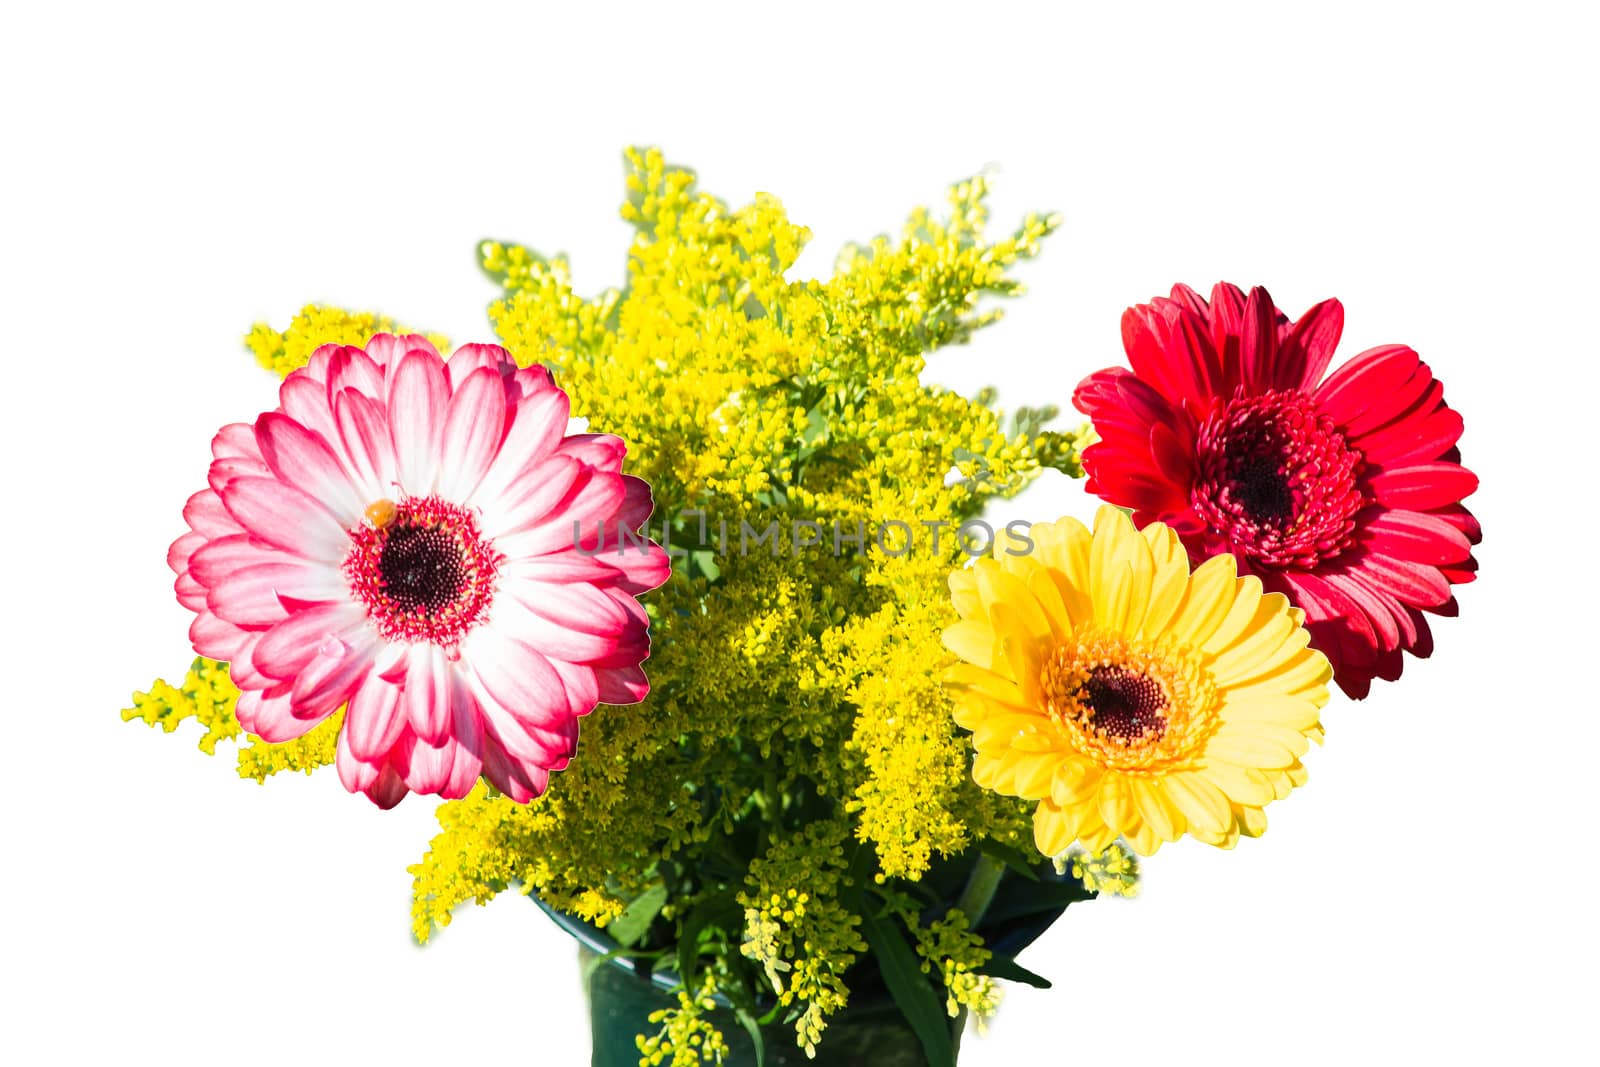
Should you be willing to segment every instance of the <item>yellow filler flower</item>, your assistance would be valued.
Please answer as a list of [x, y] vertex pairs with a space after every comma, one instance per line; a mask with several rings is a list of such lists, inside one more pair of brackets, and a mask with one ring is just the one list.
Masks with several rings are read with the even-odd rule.
[[1143, 855], [1187, 833], [1209, 844], [1230, 848], [1242, 833], [1256, 837], [1266, 828], [1263, 806], [1306, 780], [1300, 758], [1321, 732], [1318, 712], [1326, 701], [1330, 667], [1323, 654], [1309, 649], [1303, 614], [1253, 576], [1238, 577], [1232, 555], [1213, 556], [1191, 574], [1186, 553], [1174, 531], [1158, 522], [1137, 531], [1123, 511], [1102, 506], [1092, 532], [1071, 518], [1031, 527], [1027, 540], [997, 538], [994, 555], [949, 576], [958, 621], [943, 631], [944, 645], [962, 659], [946, 675], [956, 695], [956, 722], [973, 732], [975, 782], [997, 792], [1039, 801], [1034, 816], [1035, 841], [1043, 854], [1058, 857], [1075, 842], [1097, 853], [1121, 837]]

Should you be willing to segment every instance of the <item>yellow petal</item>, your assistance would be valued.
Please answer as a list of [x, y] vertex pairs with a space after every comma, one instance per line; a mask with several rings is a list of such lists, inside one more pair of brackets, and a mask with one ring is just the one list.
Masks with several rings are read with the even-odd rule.
[[988, 623], [974, 620], [963, 620], [952, 624], [943, 630], [942, 639], [944, 647], [962, 659], [979, 667], [993, 670], [996, 666], [996, 654], [998, 642], [994, 632]]
[[987, 617], [978, 594], [976, 577], [971, 568], [964, 568], [952, 572], [947, 579], [956, 611], [961, 618], [983, 620]]
[[1293, 622], [1285, 612], [1273, 610], [1269, 604], [1259, 605], [1252, 629], [1241, 634], [1235, 642], [1220, 653], [1211, 665], [1212, 673], [1218, 684], [1227, 685], [1260, 670], [1263, 665], [1279, 658], [1285, 658], [1298, 650], [1298, 646], [1288, 643], [1296, 631]]
[[1071, 585], [1085, 591], [1090, 587], [1089, 558], [1093, 537], [1089, 530], [1078, 520], [1066, 517], [1055, 525], [1060, 534], [1059, 549], [1059, 563], [1056, 568], [1064, 574]]
[[1016, 795], [1029, 799], [1042, 799], [1051, 796], [1052, 779], [1061, 759], [1058, 754], [1052, 752], [1018, 753], [1014, 786]]
[[1317, 725], [1320, 713], [1320, 704], [1305, 696], [1283, 696], [1261, 687], [1244, 691], [1226, 691], [1218, 713], [1223, 721], [1272, 724], [1303, 732], [1311, 730]]
[[1234, 809], [1236, 817], [1236, 822], [1241, 833], [1252, 838], [1259, 837], [1266, 831], [1267, 821], [1264, 811], [1258, 807], [1236, 805]]
[[1237, 585], [1236, 562], [1233, 555], [1213, 556], [1196, 569], [1191, 577], [1186, 597], [1169, 629], [1174, 638], [1196, 647], [1202, 645], [1225, 617], [1235, 598]]
[[1237, 641], [1256, 630], [1272, 616], [1270, 611], [1258, 619], [1258, 610], [1261, 606], [1263, 591], [1260, 579], [1253, 575], [1247, 575], [1237, 580], [1235, 598], [1228, 612], [1216, 629], [1201, 646], [1202, 651], [1215, 654], [1230, 647]]
[[1113, 772], [1102, 776], [1097, 798], [1100, 814], [1106, 825], [1122, 835], [1138, 821], [1138, 811], [1131, 791], [1127, 789], [1124, 775]]
[[1059, 643], [1066, 640], [1072, 633], [1073, 621], [1059, 589], [1049, 572], [1044, 567], [1034, 567], [1026, 579], [1027, 590], [1034, 597], [1050, 626], [1053, 641]]
[[1134, 588], [1131, 565], [1124, 563], [1108, 564], [1107, 568], [1099, 577], [1099, 583], [1092, 590], [1095, 608], [1095, 622], [1109, 631], [1120, 633], [1126, 632]]
[[1164, 524], [1152, 523], [1141, 532], [1151, 551], [1153, 567], [1152, 581], [1145, 613], [1140, 625], [1142, 635], [1149, 638], [1159, 637], [1166, 631], [1187, 590], [1190, 574], [1187, 556], [1176, 534]]
[[1047, 744], [1031, 744], [1027, 743], [1037, 732], [1041, 716], [1031, 713], [1011, 714], [998, 712], [992, 705], [988, 713], [972, 727], [974, 746], [981, 751], [997, 751], [1014, 748], [1030, 751], [1045, 751], [1053, 747]]
[[1065, 757], [1057, 764], [1052, 782], [1051, 795], [1054, 802], [1061, 806], [1075, 805], [1091, 801], [1097, 796], [1104, 773], [1103, 768], [1085, 759]]
[[1186, 823], [1182, 815], [1168, 799], [1161, 780], [1149, 778], [1130, 778], [1130, 784], [1135, 801], [1143, 822], [1162, 841], [1174, 841], [1183, 833]]
[[1109, 847], [1119, 836], [1117, 830], [1109, 826], [1100, 818], [1097, 807], [1091, 804], [1079, 809], [1082, 813], [1078, 827], [1078, 841], [1090, 852], [1099, 853]]
[[1041, 854], [1052, 858], [1060, 855], [1070, 848], [1077, 836], [1077, 827], [1069, 812], [1055, 805], [1047, 799], [1040, 802], [1034, 813], [1034, 827], [1035, 843]]
[[1332, 674], [1328, 661], [1320, 652], [1307, 648], [1297, 648], [1309, 637], [1303, 629], [1293, 632], [1285, 642], [1285, 646], [1293, 650], [1281, 657], [1274, 656], [1229, 683], [1230, 692], [1253, 696], [1260, 692], [1308, 696], [1325, 687]]
[[1131, 617], [1136, 621], [1142, 619], [1148, 596], [1153, 568], [1147, 542], [1137, 534], [1128, 518], [1120, 509], [1105, 504], [1097, 514], [1089, 558], [1089, 585], [1095, 608], [1095, 620], [1104, 627], [1115, 632], [1126, 632]]
[[1232, 821], [1231, 808], [1227, 797], [1200, 772], [1173, 772], [1163, 779], [1169, 795], [1186, 819], [1190, 833], [1203, 839], [1205, 835], [1225, 834]]
[[1024, 582], [1017, 577], [994, 566], [980, 567], [976, 575], [978, 592], [997, 631], [1005, 635], [996, 618], [996, 609], [1003, 606], [1028, 637], [1038, 639], [1051, 637], [1052, 631], [1048, 620]]
[[1272, 771], [1290, 767], [1308, 747], [1306, 739], [1297, 732], [1264, 724], [1229, 723], [1224, 725], [1206, 742], [1205, 755], [1208, 761], [1221, 760], [1243, 766]]
[[1208, 760], [1201, 769], [1202, 773], [1234, 803], [1261, 805], [1276, 799], [1275, 790], [1266, 773], [1256, 768], [1248, 768], [1220, 760]]
[[996, 636], [1000, 639], [1001, 656], [1009, 669], [1009, 673], [1021, 692], [1025, 702], [1030, 706], [1041, 706], [1042, 700], [1039, 683], [1045, 657], [1051, 644], [1048, 636], [1038, 637], [1031, 634], [1008, 604], [994, 604], [990, 610]]
[[947, 668], [943, 677], [944, 684], [953, 691], [979, 694], [997, 703], [1020, 709], [1026, 708], [1020, 689], [1012, 682], [990, 671], [965, 662], [959, 662]]
[[1147, 824], [1137, 820], [1130, 828], [1124, 828], [1123, 835], [1132, 849], [1139, 854], [1146, 857], [1155, 855], [1162, 843], [1162, 838]]

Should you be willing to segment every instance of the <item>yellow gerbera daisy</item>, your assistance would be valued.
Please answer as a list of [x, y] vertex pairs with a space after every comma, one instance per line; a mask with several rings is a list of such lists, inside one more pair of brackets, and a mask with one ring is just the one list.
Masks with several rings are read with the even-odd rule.
[[1232, 555], [1213, 556], [1191, 574], [1186, 553], [1174, 531], [1157, 522], [1137, 531], [1125, 513], [1106, 505], [1098, 512], [1092, 533], [1074, 518], [1031, 527], [1032, 552], [1016, 542], [997, 541], [994, 555], [949, 577], [960, 620], [944, 630], [944, 644], [965, 662], [952, 666], [946, 679], [957, 695], [956, 721], [973, 732], [975, 781], [987, 788], [1039, 802], [1034, 821], [1036, 843], [1043, 854], [1058, 857], [1076, 841], [1098, 853], [1120, 836], [1144, 856], [1185, 833], [1222, 848], [1265, 830], [1263, 806], [1306, 780], [1300, 758], [1321, 732], [1319, 717], [1332, 671], [1324, 655], [1308, 648], [1302, 613], [1251, 576], [1238, 577]]

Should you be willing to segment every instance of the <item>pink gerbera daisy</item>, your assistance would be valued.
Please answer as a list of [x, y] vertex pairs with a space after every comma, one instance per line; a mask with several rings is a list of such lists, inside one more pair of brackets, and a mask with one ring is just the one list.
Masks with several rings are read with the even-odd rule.
[[1366, 350], [1322, 380], [1342, 331], [1343, 309], [1337, 300], [1325, 300], [1291, 323], [1263, 290], [1218, 284], [1209, 304], [1186, 285], [1124, 313], [1121, 333], [1132, 370], [1111, 367], [1084, 378], [1073, 398], [1102, 438], [1082, 456], [1090, 492], [1133, 510], [1136, 523], [1165, 522], [1178, 532], [1194, 561], [1233, 552], [1241, 573], [1251, 573], [1304, 609], [1313, 644], [1333, 662], [1337, 683], [1352, 697], [1366, 696], [1373, 678], [1396, 679], [1402, 671], [1402, 651], [1426, 658], [1433, 644], [1425, 614], [1455, 615], [1452, 585], [1473, 580], [1480, 526], [1460, 501], [1476, 489], [1478, 479], [1460, 463], [1461, 416], [1443, 401], [1442, 387], [1412, 349], [1394, 344]]
[[241, 726], [269, 742], [289, 741], [346, 705], [336, 762], [344, 785], [389, 808], [411, 791], [460, 798], [482, 777], [521, 803], [539, 794], [575, 752], [579, 719], [600, 702], [628, 705], [649, 691], [641, 665], [649, 650], [647, 616], [635, 596], [660, 585], [670, 573], [667, 554], [635, 531], [653, 509], [648, 485], [621, 472], [624, 443], [605, 434], [567, 434], [570, 402], [543, 367], [519, 369], [500, 346], [464, 345], [446, 362], [423, 337], [376, 335], [365, 348], [325, 345], [281, 384], [279, 409], [222, 429], [214, 440], [208, 488], [192, 496], [183, 512], [190, 528], [169, 550], [179, 600], [198, 614], [189, 634], [198, 654], [230, 663]]

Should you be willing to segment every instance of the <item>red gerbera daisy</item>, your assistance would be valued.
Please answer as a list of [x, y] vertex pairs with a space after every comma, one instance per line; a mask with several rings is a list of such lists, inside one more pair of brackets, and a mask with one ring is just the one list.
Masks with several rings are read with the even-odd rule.
[[1445, 403], [1441, 385], [1409, 346], [1391, 345], [1366, 350], [1322, 381], [1343, 327], [1343, 306], [1327, 299], [1290, 323], [1264, 290], [1217, 284], [1209, 304], [1186, 285], [1124, 313], [1121, 333], [1132, 370], [1111, 367], [1084, 378], [1073, 398], [1102, 438], [1082, 456], [1090, 492], [1133, 510], [1136, 523], [1165, 522], [1180, 534], [1194, 562], [1231, 551], [1242, 573], [1251, 573], [1304, 609], [1313, 644], [1331, 659], [1338, 684], [1352, 697], [1366, 696], [1374, 676], [1392, 681], [1402, 673], [1402, 651], [1426, 658], [1433, 646], [1425, 614], [1456, 614], [1451, 585], [1471, 581], [1477, 566], [1471, 550], [1482, 536], [1478, 522], [1459, 502], [1477, 488], [1477, 476], [1459, 464], [1462, 417]]

